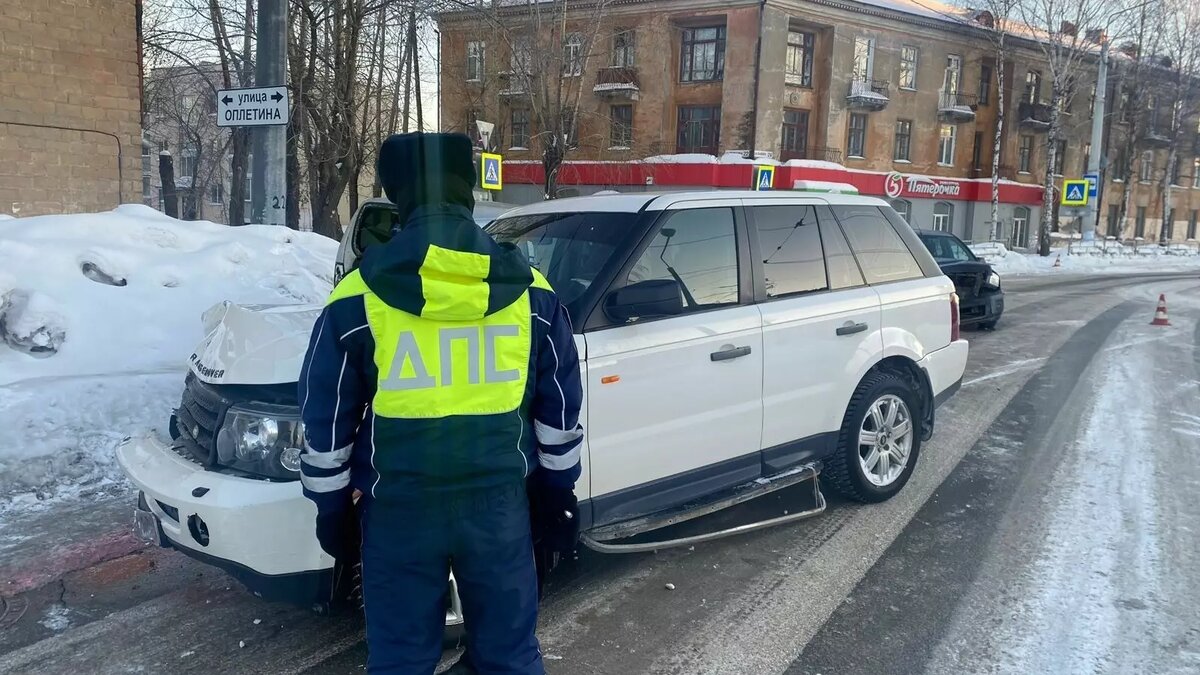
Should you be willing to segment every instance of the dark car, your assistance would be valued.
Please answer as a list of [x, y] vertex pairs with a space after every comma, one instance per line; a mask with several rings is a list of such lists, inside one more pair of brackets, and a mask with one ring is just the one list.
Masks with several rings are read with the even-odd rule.
[[918, 230], [917, 234], [945, 274], [953, 281], [960, 299], [961, 326], [974, 325], [986, 330], [994, 329], [1004, 310], [1004, 297], [999, 276], [988, 263], [979, 258], [956, 236], [948, 232]]

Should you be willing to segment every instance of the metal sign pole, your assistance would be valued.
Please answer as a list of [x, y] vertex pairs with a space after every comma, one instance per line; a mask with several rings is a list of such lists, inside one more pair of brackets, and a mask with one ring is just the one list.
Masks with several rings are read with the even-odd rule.
[[[285, 124], [260, 127], [254, 130], [252, 138], [252, 175], [251, 222], [286, 226], [287, 187], [286, 182], [286, 140], [287, 128]], [[260, 0], [257, 21], [257, 36], [255, 74], [255, 87], [281, 87], [286, 85], [285, 53], [287, 33], [287, 0]]]

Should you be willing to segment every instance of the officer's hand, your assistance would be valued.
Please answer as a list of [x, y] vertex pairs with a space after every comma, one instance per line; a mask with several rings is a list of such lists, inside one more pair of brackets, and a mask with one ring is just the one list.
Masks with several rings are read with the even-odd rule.
[[534, 518], [542, 544], [547, 550], [565, 555], [572, 555], [576, 549], [580, 531], [578, 501], [572, 489], [542, 483], [536, 487], [537, 494], [530, 500], [536, 512]]
[[322, 549], [335, 560], [344, 561], [352, 554], [357, 556], [357, 551], [352, 550], [353, 542], [357, 539], [358, 525], [355, 521], [353, 507], [330, 512], [318, 513], [316, 520], [316, 535]]

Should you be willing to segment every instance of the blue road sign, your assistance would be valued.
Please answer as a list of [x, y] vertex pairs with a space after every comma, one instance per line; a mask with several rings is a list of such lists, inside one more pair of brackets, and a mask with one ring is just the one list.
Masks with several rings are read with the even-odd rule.
[[1088, 182], [1085, 180], [1065, 180], [1063, 184], [1061, 203], [1064, 206], [1086, 206], [1088, 202]]
[[1088, 195], [1089, 199], [1095, 199], [1098, 195], [1098, 184], [1099, 182], [1097, 173], [1085, 173], [1084, 178], [1088, 183]]
[[498, 154], [482, 153], [481, 160], [481, 187], [490, 190], [498, 190], [502, 189], [502, 156]]
[[773, 189], [773, 180], [775, 169], [773, 166], [755, 166], [754, 173], [753, 189], [757, 191], [765, 191]]

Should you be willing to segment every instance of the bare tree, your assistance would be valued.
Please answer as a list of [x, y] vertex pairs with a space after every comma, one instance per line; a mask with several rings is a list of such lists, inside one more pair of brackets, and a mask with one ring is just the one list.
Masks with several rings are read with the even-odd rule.
[[1163, 5], [1163, 19], [1158, 32], [1162, 36], [1163, 50], [1156, 63], [1164, 72], [1167, 83], [1162, 100], [1168, 103], [1169, 122], [1167, 128], [1162, 130], [1167, 141], [1167, 161], [1161, 184], [1161, 211], [1163, 225], [1160, 229], [1160, 243], [1167, 243], [1171, 233], [1172, 203], [1176, 177], [1180, 175], [1180, 149], [1185, 142], [1185, 131], [1196, 129], [1195, 119], [1200, 112], [1200, 6], [1192, 0], [1166, 0]]
[[1049, 71], [1050, 96], [1049, 103], [1049, 120], [1046, 147], [1046, 169], [1043, 181], [1043, 202], [1038, 237], [1038, 254], [1045, 256], [1050, 253], [1050, 233], [1055, 220], [1055, 196], [1054, 169], [1058, 164], [1058, 145], [1062, 137], [1063, 115], [1066, 103], [1073, 97], [1087, 66], [1094, 60], [1094, 45], [1085, 38], [1088, 27], [1104, 24], [1105, 15], [1113, 11], [1112, 3], [1105, 0], [1024, 0], [1016, 5], [1025, 24], [1037, 33], [1035, 37]]

